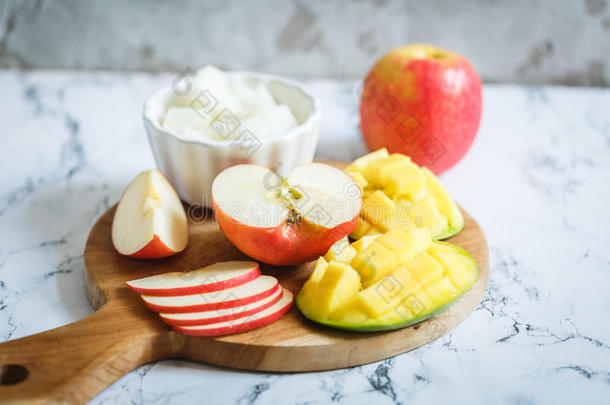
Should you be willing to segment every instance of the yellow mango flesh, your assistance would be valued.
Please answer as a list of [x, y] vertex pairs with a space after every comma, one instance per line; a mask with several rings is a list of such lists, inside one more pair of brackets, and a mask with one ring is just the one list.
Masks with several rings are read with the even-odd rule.
[[422, 287], [415, 277], [404, 267], [400, 267], [392, 273], [376, 283], [358, 292], [359, 304], [372, 318], [388, 310], [397, 306], [407, 296], [414, 293]]
[[380, 190], [377, 190], [363, 200], [361, 211], [361, 215], [369, 222], [373, 224], [379, 224], [384, 219], [393, 215], [396, 205], [391, 199]]
[[416, 224], [414, 222], [409, 215], [409, 210], [412, 204], [406, 201], [405, 201], [401, 201], [396, 204], [395, 209], [392, 215], [387, 217], [380, 221], [378, 225], [384, 232], [394, 229], [396, 229], [407, 232], [417, 228]]
[[459, 296], [472, 287], [478, 276], [476, 263], [466, 252], [456, 246], [431, 240], [428, 229], [422, 228], [407, 232], [392, 230], [380, 235], [365, 237], [351, 244], [353, 251], [357, 252], [349, 264], [334, 260], [327, 262], [324, 258], [320, 258], [313, 273], [297, 296], [297, 306], [310, 319], [336, 328], [367, 331], [390, 329], [418, 322], [447, 307]]
[[362, 172], [368, 165], [370, 163], [377, 159], [387, 158], [389, 155], [386, 149], [383, 148], [376, 151], [363, 156], [357, 159], [349, 165], [346, 169], [347, 172]]
[[368, 184], [368, 182], [360, 172], [353, 171], [351, 172], [348, 171], [347, 173], [363, 190]]
[[368, 182], [380, 184], [386, 180], [388, 173], [397, 169], [402, 169], [407, 168], [412, 164], [409, 158], [404, 155], [398, 154], [393, 154], [385, 158], [376, 159], [369, 162], [363, 170], [361, 171]]
[[404, 196], [411, 200], [417, 200], [421, 195], [425, 195], [426, 178], [423, 172], [416, 165], [412, 165], [402, 168], [395, 168], [387, 173], [382, 183], [385, 185], [384, 192], [389, 195], [399, 195]]
[[465, 223], [461, 212], [453, 200], [440, 183], [437, 178], [429, 169], [422, 167], [422, 171], [426, 180], [426, 185], [430, 195], [434, 198], [439, 212], [441, 215], [447, 219], [448, 223], [452, 229], [461, 229]]
[[328, 266], [328, 264], [324, 258], [320, 257], [317, 261], [313, 271], [308, 280], [304, 284], [302, 288], [302, 295], [305, 297], [310, 297], [317, 288]]
[[440, 234], [447, 226], [447, 222], [446, 218], [442, 217], [435, 204], [433, 199], [429, 196], [413, 203], [407, 210], [408, 215], [415, 225], [420, 228], [425, 227], [429, 228], [431, 234]]
[[461, 212], [451, 197], [440, 183], [434, 174], [424, 167], [420, 167], [405, 156], [397, 153], [389, 155], [385, 149], [381, 149], [355, 160], [346, 170], [363, 188], [363, 206], [360, 214], [362, 221], [358, 222], [350, 237], [355, 240], [365, 236], [396, 229], [407, 231], [416, 228], [429, 228], [433, 239], [443, 239], [457, 234], [463, 227], [464, 222]]
[[353, 239], [359, 239], [363, 237], [368, 236], [375, 235], [383, 233], [379, 228], [373, 225], [363, 218], [359, 217], [354, 228], [349, 236]]
[[421, 284], [427, 284], [434, 279], [442, 278], [443, 272], [443, 266], [429, 254], [425, 251], [415, 256], [413, 259], [406, 264], [407, 269], [419, 280]]
[[408, 233], [397, 230], [391, 230], [377, 238], [376, 241], [394, 253], [398, 264], [403, 264], [409, 262], [414, 256], [423, 251], [430, 245], [431, 241], [429, 230], [425, 228], [420, 229], [415, 229]]
[[307, 310], [306, 316], [315, 318], [320, 317], [327, 317], [361, 289], [360, 277], [356, 271], [347, 264], [335, 261], [331, 261], [325, 270], [320, 280], [307, 285], [311, 280], [307, 281], [303, 287], [307, 289], [304, 295], [299, 294], [301, 303]]
[[316, 283], [320, 282], [328, 266], [328, 262], [322, 257], [320, 257], [316, 263], [314, 270], [311, 275], [309, 281]]
[[450, 280], [446, 277], [441, 277], [431, 282], [424, 287], [424, 289], [427, 294], [432, 300], [432, 301], [438, 305], [442, 305], [446, 302], [453, 298], [454, 296], [458, 295], [459, 291], [454, 287]]
[[333, 261], [333, 260], [346, 263], [350, 263], [352, 259], [356, 256], [357, 252], [349, 243], [348, 237], [345, 237], [334, 243], [324, 257], [327, 262]]
[[357, 253], [351, 262], [351, 266], [359, 273], [362, 279], [362, 283], [365, 288], [374, 283], [393, 271], [396, 267], [396, 258], [395, 254], [374, 240], [368, 247]]
[[473, 284], [476, 280], [476, 276], [469, 270], [470, 264], [467, 258], [462, 255], [447, 251], [437, 250], [432, 253], [433, 257], [447, 270], [446, 274], [449, 279], [456, 288], [461, 289]]

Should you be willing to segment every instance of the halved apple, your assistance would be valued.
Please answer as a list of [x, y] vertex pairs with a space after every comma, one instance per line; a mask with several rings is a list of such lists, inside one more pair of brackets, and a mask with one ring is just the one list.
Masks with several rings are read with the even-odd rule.
[[212, 199], [215, 218], [227, 238], [241, 251], [254, 259], [274, 265], [295, 265], [313, 260], [324, 254], [337, 241], [350, 233], [355, 225], [362, 202], [361, 188], [351, 177], [336, 168], [321, 163], [311, 163], [297, 167], [285, 178], [265, 167], [247, 164], [230, 167], [219, 174], [212, 184]]
[[256, 262], [248, 261], [231, 261], [227, 262], [218, 262], [212, 265], [196, 270], [188, 272], [173, 272], [161, 274], [130, 281], [126, 283], [131, 289], [141, 294], [156, 296], [175, 296], [217, 291], [241, 285], [257, 278], [260, 274], [260, 268]]
[[190, 326], [205, 325], [229, 321], [247, 317], [262, 311], [270, 307], [282, 298], [283, 292], [283, 288], [278, 288], [274, 294], [259, 301], [237, 307], [207, 311], [184, 313], [159, 313], [161, 319], [168, 324], [178, 326]]
[[161, 258], [173, 255], [185, 249], [188, 243], [188, 222], [184, 208], [177, 194], [169, 182], [159, 170], [155, 169], [142, 172], [128, 185], [120, 200], [115, 213], [112, 226], [112, 239], [115, 249], [121, 254], [143, 259]]
[[243, 285], [218, 291], [177, 296], [157, 296], [143, 295], [141, 296], [147, 306], [155, 312], [172, 313], [183, 313], [232, 308], [259, 301], [274, 294], [280, 287], [276, 278], [269, 276], [261, 276]]
[[282, 298], [269, 308], [250, 316], [235, 320], [228, 321], [205, 325], [193, 326], [173, 326], [173, 329], [184, 334], [202, 336], [213, 336], [230, 334], [248, 331], [264, 326], [281, 318], [284, 314], [290, 310], [293, 302], [293, 294], [284, 288]]

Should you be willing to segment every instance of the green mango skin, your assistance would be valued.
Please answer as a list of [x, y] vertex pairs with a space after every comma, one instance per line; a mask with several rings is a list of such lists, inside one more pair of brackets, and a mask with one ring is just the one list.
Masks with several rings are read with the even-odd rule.
[[450, 308], [456, 301], [472, 288], [478, 279], [478, 268], [477, 264], [470, 254], [463, 249], [455, 245], [445, 242], [437, 241], [437, 243], [442, 244], [455, 249], [457, 253], [463, 254], [469, 258], [477, 274], [477, 277], [473, 284], [456, 296], [449, 302], [429, 312], [423, 314], [418, 317], [408, 321], [400, 323], [388, 324], [368, 324], [364, 325], [346, 324], [334, 321], [309, 318], [301, 307], [299, 297], [300, 293], [297, 297], [296, 304], [298, 309], [306, 318], [312, 321], [332, 328], [358, 332], [373, 332], [394, 330], [410, 326], [423, 321], [443, 312]]
[[442, 233], [436, 235], [432, 235], [432, 239], [436, 241], [440, 241], [451, 237], [456, 235], [460, 232], [461, 232], [464, 226], [464, 220], [462, 216], [459, 221], [455, 224], [452, 220], [448, 228]]

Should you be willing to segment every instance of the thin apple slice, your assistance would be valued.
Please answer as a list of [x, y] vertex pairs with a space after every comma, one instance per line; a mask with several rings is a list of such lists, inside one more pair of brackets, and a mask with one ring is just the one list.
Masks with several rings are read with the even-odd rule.
[[112, 226], [112, 241], [116, 250], [121, 254], [138, 258], [160, 258], [170, 256], [184, 250], [188, 243], [188, 222], [184, 208], [177, 194], [169, 182], [159, 170], [155, 169], [142, 172], [128, 185], [117, 206]]
[[325, 253], [333, 243], [350, 233], [356, 222], [362, 203], [361, 190], [351, 177], [336, 168], [318, 163], [299, 165], [285, 178], [265, 167], [248, 164], [232, 166], [220, 173], [215, 179], [212, 186], [212, 199], [215, 217], [222, 231], [235, 246], [247, 255], [259, 261], [275, 265], [295, 265], [314, 260]]
[[278, 288], [276, 292], [272, 295], [259, 301], [241, 306], [232, 308], [222, 309], [209, 311], [185, 313], [159, 313], [162, 320], [171, 325], [180, 326], [191, 326], [206, 325], [234, 320], [250, 316], [258, 313], [272, 306], [282, 298], [283, 292], [283, 288]]
[[205, 325], [193, 326], [172, 326], [174, 330], [187, 335], [206, 336], [214, 336], [231, 334], [243, 332], [259, 328], [280, 319], [284, 314], [290, 310], [293, 302], [293, 294], [284, 288], [282, 298], [272, 306], [260, 312], [245, 318]]
[[209, 292], [222, 290], [244, 284], [260, 276], [260, 268], [256, 262], [248, 261], [230, 261], [226, 262], [219, 262], [209, 266], [196, 270], [188, 272], [173, 272], [161, 274], [130, 281], [126, 283], [131, 289], [141, 294], [156, 296], [176, 296]]
[[245, 284], [224, 290], [197, 294], [193, 294], [177, 296], [162, 296], [162, 297], [146, 295], [142, 295], [142, 298], [148, 307], [156, 312], [169, 313], [179, 313], [196, 312], [221, 309], [232, 308], [256, 302], [274, 294], [279, 287], [278, 281], [274, 277], [268, 276], [261, 276]]

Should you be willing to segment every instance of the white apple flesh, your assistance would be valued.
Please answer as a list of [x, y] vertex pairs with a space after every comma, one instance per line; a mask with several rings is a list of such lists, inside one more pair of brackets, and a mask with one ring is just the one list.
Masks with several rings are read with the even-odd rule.
[[215, 179], [212, 186], [212, 199], [215, 218], [224, 234], [239, 249], [247, 255], [259, 261], [274, 265], [297, 265], [313, 260], [324, 254], [334, 242], [349, 234], [355, 225], [362, 202], [361, 189], [347, 174], [333, 167], [318, 162], [297, 166], [285, 179], [265, 167], [247, 164], [232, 166], [220, 173]]
[[260, 276], [260, 277], [239, 286], [217, 291], [195, 294], [175, 296], [157, 296], [143, 295], [141, 296], [147, 306], [155, 312], [170, 313], [181, 313], [196, 312], [232, 308], [259, 301], [274, 294], [280, 287], [276, 278], [268, 276]]
[[284, 314], [290, 310], [293, 300], [293, 294], [289, 291], [284, 289], [282, 297], [278, 302], [268, 308], [253, 315], [235, 320], [228, 321], [205, 325], [193, 326], [173, 326], [173, 329], [183, 334], [201, 336], [212, 336], [232, 334], [243, 332], [259, 328], [280, 319]]
[[231, 261], [227, 262], [218, 262], [212, 265], [196, 270], [187, 272], [173, 272], [161, 274], [130, 281], [126, 283], [131, 289], [141, 294], [156, 296], [176, 296], [217, 291], [241, 285], [257, 278], [260, 274], [260, 268], [256, 262], [248, 261]]
[[128, 185], [117, 206], [112, 226], [112, 241], [116, 250], [121, 254], [138, 258], [160, 258], [170, 256], [184, 250], [188, 243], [188, 222], [184, 208], [177, 194], [169, 182], [159, 170], [155, 169], [142, 172]]
[[229, 321], [242, 318], [253, 315], [266, 309], [273, 305], [282, 298], [283, 292], [283, 288], [278, 288], [276, 292], [272, 295], [259, 301], [241, 306], [232, 308], [214, 310], [208, 311], [184, 313], [159, 313], [162, 320], [171, 325], [182, 326], [189, 326], [204, 325]]

